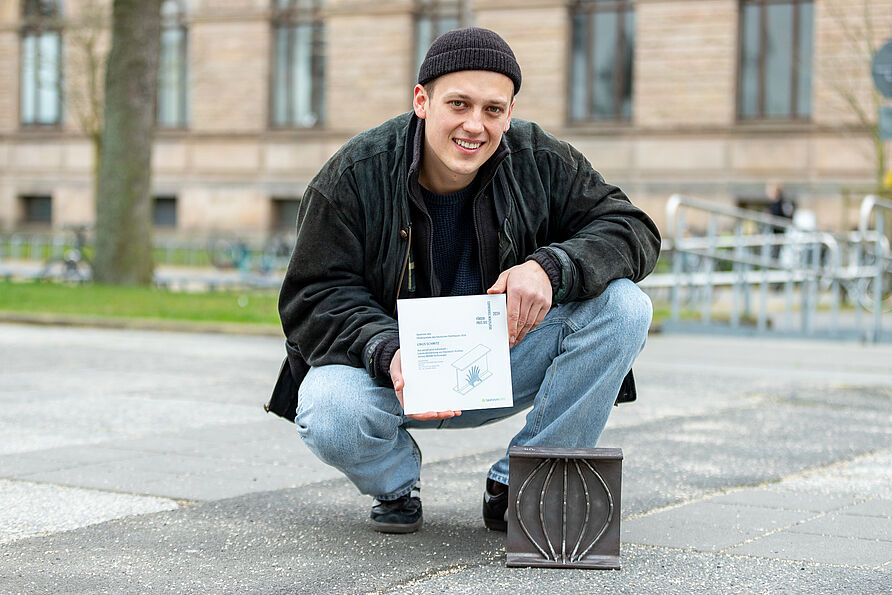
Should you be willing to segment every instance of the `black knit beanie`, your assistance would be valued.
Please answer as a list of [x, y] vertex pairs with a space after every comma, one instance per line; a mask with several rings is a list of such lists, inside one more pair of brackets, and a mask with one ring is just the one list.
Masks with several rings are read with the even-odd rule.
[[446, 32], [435, 39], [431, 45], [419, 70], [418, 83], [423, 85], [445, 74], [466, 70], [485, 70], [500, 73], [510, 78], [514, 84], [514, 93], [517, 94], [521, 85], [521, 71], [514, 54], [506, 42], [496, 33], [487, 29], [472, 27]]

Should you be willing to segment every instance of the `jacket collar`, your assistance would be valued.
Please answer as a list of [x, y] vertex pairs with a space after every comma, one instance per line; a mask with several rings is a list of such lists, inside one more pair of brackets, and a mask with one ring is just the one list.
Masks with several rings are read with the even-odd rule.
[[[407, 129], [407, 136], [405, 161], [409, 164], [407, 172], [407, 185], [410, 195], [414, 198], [420, 198], [420, 186], [418, 181], [423, 153], [424, 131], [425, 121], [412, 113]], [[475, 196], [493, 180], [497, 173], [501, 164], [511, 152], [503, 134], [499, 146], [495, 152], [481, 167], [472, 183], [473, 188], [472, 192]]]

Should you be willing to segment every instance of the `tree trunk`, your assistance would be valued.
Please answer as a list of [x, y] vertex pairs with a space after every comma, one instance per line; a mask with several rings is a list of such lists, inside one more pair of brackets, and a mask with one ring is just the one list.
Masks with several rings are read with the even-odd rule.
[[114, 0], [112, 20], [112, 43], [106, 69], [104, 124], [102, 137], [99, 179], [97, 194], [96, 247], [94, 262], [94, 278], [97, 282], [126, 285], [147, 285], [152, 283], [153, 265], [151, 249], [151, 155], [156, 114], [158, 67], [160, 52], [160, 0]]

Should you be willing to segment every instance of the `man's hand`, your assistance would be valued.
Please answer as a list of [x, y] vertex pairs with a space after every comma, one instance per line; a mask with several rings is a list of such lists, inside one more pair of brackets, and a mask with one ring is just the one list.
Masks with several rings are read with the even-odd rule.
[[[401, 371], [401, 356], [399, 348], [394, 355], [390, 365], [390, 373], [393, 384], [399, 403], [403, 408], [403, 390], [405, 383]], [[433, 412], [434, 411], [418, 414], [413, 414], [407, 415], [407, 417], [423, 421], [450, 418], [456, 416], [460, 416], [462, 412], [458, 410], [453, 411]]]
[[530, 260], [513, 267], [501, 273], [494, 285], [487, 290], [487, 294], [507, 293], [507, 299], [509, 346], [512, 347], [521, 341], [525, 335], [540, 324], [551, 307], [552, 301], [552, 286], [548, 275], [536, 261]]

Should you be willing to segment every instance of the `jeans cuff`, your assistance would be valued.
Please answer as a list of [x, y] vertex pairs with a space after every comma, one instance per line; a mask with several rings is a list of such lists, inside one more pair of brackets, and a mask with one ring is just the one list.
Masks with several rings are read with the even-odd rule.
[[487, 476], [488, 478], [498, 482], [504, 485], [508, 485], [508, 476], [490, 470]]
[[415, 488], [416, 484], [414, 482], [410, 487], [387, 494], [382, 495], [374, 496], [375, 499], [381, 501], [392, 501], [410, 493]]

